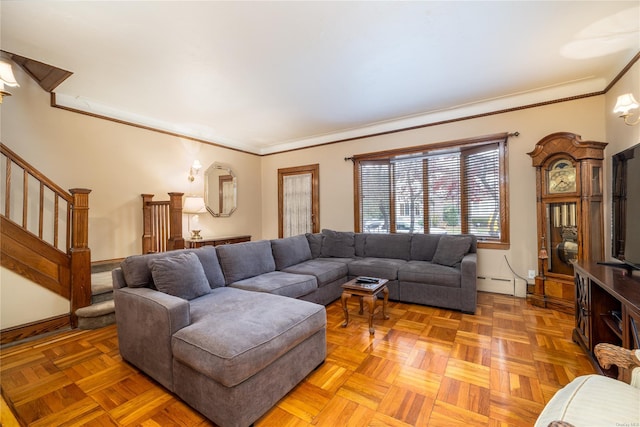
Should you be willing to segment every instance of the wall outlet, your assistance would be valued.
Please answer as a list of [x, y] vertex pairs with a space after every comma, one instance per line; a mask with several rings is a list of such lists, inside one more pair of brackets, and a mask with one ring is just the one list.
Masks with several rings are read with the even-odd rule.
[[536, 274], [536, 271], [534, 270], [528, 270], [528, 278], [530, 279], [534, 279]]

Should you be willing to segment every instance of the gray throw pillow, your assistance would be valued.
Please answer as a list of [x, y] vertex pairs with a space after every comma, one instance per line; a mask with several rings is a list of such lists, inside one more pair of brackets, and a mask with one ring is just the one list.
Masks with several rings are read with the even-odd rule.
[[160, 291], [183, 299], [190, 300], [209, 293], [211, 289], [201, 263], [195, 253], [189, 252], [167, 257], [153, 259], [149, 261], [149, 265], [155, 286]]
[[271, 240], [271, 244], [273, 256], [277, 270], [282, 270], [288, 267], [311, 259], [311, 251], [306, 236], [302, 234], [299, 235], [285, 238]]
[[323, 238], [321, 252], [322, 257], [328, 257], [351, 258], [355, 256], [355, 233], [351, 232], [339, 232], [323, 228], [322, 233]]
[[322, 239], [322, 233], [306, 233], [306, 237], [308, 241], [311, 253], [311, 257], [315, 259], [321, 255]]
[[470, 236], [457, 236], [443, 235], [440, 239], [435, 253], [431, 262], [438, 264], [453, 267], [457, 265], [468, 252], [470, 248], [472, 240]]

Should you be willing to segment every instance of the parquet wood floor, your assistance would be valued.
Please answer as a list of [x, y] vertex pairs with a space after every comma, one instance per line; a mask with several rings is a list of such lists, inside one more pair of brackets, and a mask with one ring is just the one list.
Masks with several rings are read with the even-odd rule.
[[[326, 361], [257, 422], [255, 427], [280, 426], [531, 426], [546, 403], [556, 391], [576, 376], [595, 372], [586, 355], [570, 338], [574, 320], [566, 314], [530, 306], [523, 299], [480, 292], [477, 313], [473, 315], [416, 305], [390, 302], [387, 321], [378, 316], [374, 319], [375, 337], [369, 337], [367, 315], [358, 315], [357, 300], [350, 301], [350, 325], [342, 329], [343, 315], [339, 300], [328, 306], [328, 355]], [[116, 326], [92, 331], [71, 331], [4, 349], [0, 352], [2, 393], [22, 425], [37, 426], [170, 426], [212, 426], [207, 420], [119, 357]]]

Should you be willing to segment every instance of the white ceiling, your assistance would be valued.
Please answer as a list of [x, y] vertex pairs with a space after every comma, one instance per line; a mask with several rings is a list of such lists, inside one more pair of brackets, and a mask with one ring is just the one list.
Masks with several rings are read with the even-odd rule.
[[[154, 127], [251, 152], [263, 154], [475, 114], [590, 93], [604, 90], [640, 49], [640, 1], [498, 1], [269, 2], [159, 1], [1, 1], [1, 49], [74, 72], [55, 90], [59, 104]], [[19, 97], [19, 87], [12, 92]]]

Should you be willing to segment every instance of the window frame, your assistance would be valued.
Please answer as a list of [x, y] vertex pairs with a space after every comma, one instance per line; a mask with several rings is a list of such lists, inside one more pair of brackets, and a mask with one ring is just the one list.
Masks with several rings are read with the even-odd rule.
[[[498, 151], [500, 210], [500, 240], [478, 238], [478, 247], [489, 249], [509, 249], [510, 245], [509, 197], [508, 192], [508, 132], [495, 134], [403, 148], [353, 155], [354, 175], [354, 231], [363, 232], [360, 221], [361, 215], [360, 173], [362, 164], [369, 161], [390, 162], [400, 156], [407, 156], [432, 153], [461, 152], [461, 164], [460, 169], [462, 174], [465, 153], [476, 150], [483, 146], [497, 143]], [[460, 204], [462, 233], [467, 233], [468, 222], [466, 218], [467, 210], [467, 194], [461, 183], [460, 194]], [[390, 230], [395, 230], [395, 212], [394, 207], [396, 203], [395, 196], [391, 188], [389, 204], [391, 208], [390, 213]], [[424, 216], [428, 216], [428, 193], [424, 191]]]

